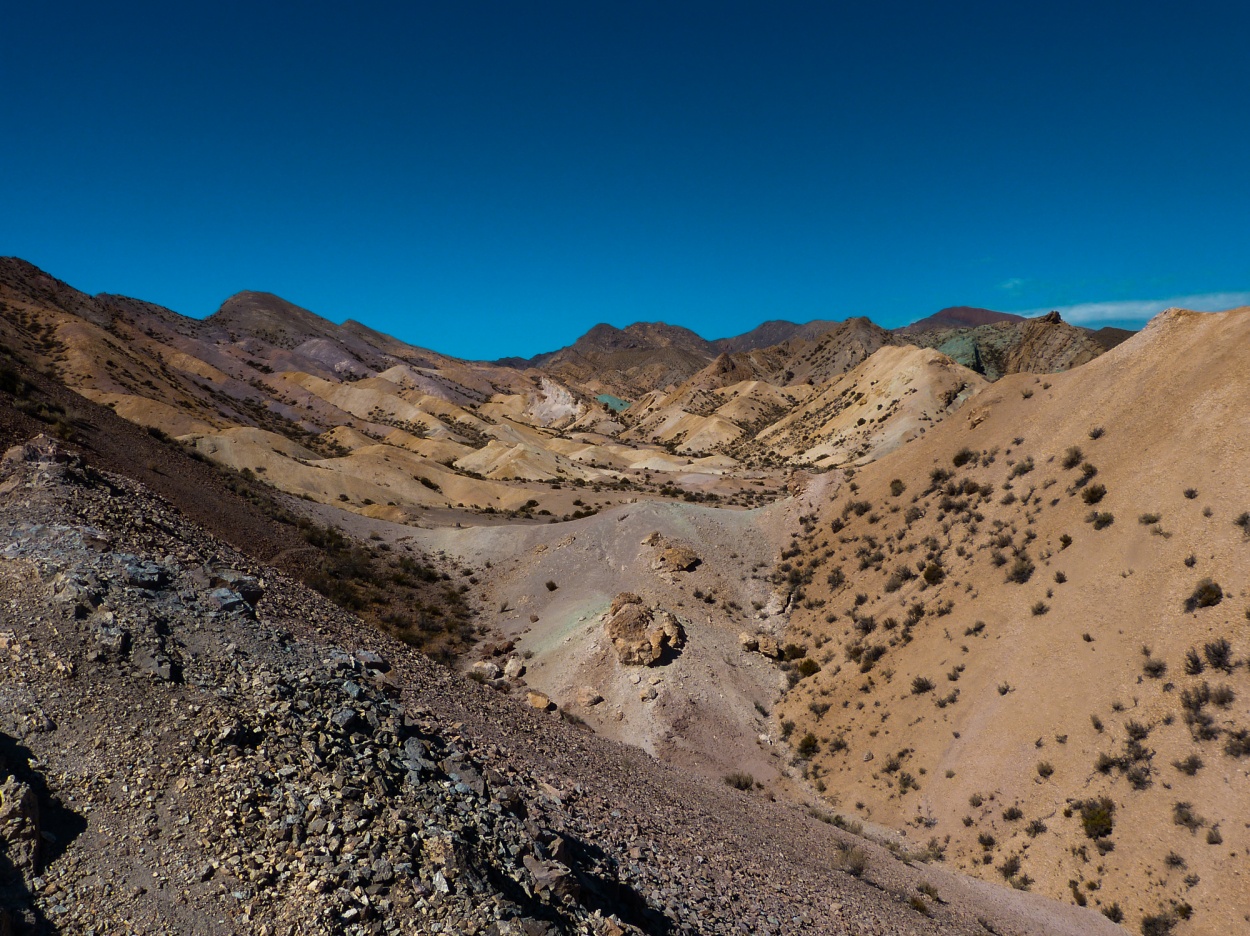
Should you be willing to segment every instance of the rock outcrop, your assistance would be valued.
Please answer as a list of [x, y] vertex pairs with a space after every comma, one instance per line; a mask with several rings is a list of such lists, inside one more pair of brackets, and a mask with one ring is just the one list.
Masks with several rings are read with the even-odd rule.
[[605, 621], [605, 633], [612, 643], [620, 662], [625, 665], [655, 666], [663, 661], [667, 652], [679, 650], [684, 644], [684, 630], [676, 617], [667, 611], [648, 607], [639, 596], [631, 593], [621, 593], [614, 599]]

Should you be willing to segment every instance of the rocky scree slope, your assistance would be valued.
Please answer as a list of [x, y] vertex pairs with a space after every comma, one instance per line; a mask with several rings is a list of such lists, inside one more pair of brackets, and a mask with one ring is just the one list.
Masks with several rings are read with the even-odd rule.
[[853, 848], [843, 834], [797, 811], [704, 785], [544, 714], [501, 703], [494, 693], [442, 671], [405, 646], [370, 637], [359, 621], [190, 525], [159, 499], [121, 476], [100, 473], [41, 438], [8, 451], [0, 465], [0, 662], [7, 676], [0, 688], [0, 898], [0, 923], [6, 932], [364, 933], [781, 933], [1085, 932], [1082, 918], [1039, 902], [999, 900], [935, 869], [914, 870], [879, 850]]

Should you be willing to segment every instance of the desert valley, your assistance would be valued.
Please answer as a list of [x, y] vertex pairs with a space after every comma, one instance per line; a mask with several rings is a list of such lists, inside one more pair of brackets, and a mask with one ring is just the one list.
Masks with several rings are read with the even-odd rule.
[[124, 296], [88, 295], [21, 260], [0, 259], [0, 479], [0, 932], [651, 933], [1236, 933], [1250, 929], [1250, 474], [1250, 308], [1209, 314], [1170, 308], [1137, 333], [956, 306], [892, 331], [867, 320], [770, 322], [739, 336], [711, 339], [662, 323], [594, 327], [572, 345], [537, 357], [471, 362], [410, 345], [350, 319], [338, 324], [267, 293], [240, 292], [203, 320]]

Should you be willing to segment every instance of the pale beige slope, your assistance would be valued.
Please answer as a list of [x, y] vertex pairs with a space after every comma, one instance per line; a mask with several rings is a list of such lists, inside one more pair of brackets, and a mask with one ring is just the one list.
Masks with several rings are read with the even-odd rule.
[[756, 436], [758, 444], [803, 463], [862, 463], [876, 459], [925, 432], [964, 403], [966, 399], [986, 386], [984, 379], [931, 349], [885, 346], [848, 373], [825, 384], [803, 404]]
[[[1250, 507], [1250, 411], [1250, 309], [1221, 314], [1164, 313], [1141, 335], [1065, 375], [1004, 377], [920, 440], [856, 472], [855, 483], [824, 510], [802, 553], [813, 579], [790, 637], [806, 644], [823, 668], [789, 695], [782, 713], [796, 722], [795, 739], [811, 729], [821, 748], [810, 764], [812, 777], [842, 810], [891, 825], [916, 824], [918, 840], [949, 838], [949, 859], [958, 866], [1001, 881], [997, 868], [1014, 855], [1036, 890], [1071, 900], [1070, 880], [1091, 905], [1118, 903], [1135, 930], [1144, 916], [1186, 903], [1197, 909], [1176, 933], [1228, 933], [1245, 927], [1250, 899], [1232, 855], [1250, 848], [1244, 817], [1250, 810], [1250, 760], [1224, 753], [1232, 732], [1250, 728], [1250, 668], [1186, 675], [1185, 652], [1227, 638], [1237, 662], [1250, 655], [1249, 537], [1233, 521]], [[1180, 697], [1205, 682], [1233, 690], [1229, 707], [1205, 706], [1220, 737], [1194, 741]], [[1114, 801], [1114, 850], [1103, 856], [1084, 832], [1080, 813], [1064, 816], [1072, 801], [1104, 796]], [[1098, 755], [1124, 756], [1131, 721], [1149, 730], [1135, 779], [1119, 767], [1097, 771]], [[1225, 599], [1217, 605], [1186, 613], [1183, 602], [1207, 576], [1222, 584]], [[892, 592], [891, 574], [905, 564], [914, 573], [935, 560], [945, 576], [934, 586], [915, 576]], [[1098, 474], [1080, 487], [1081, 468], [1061, 465], [1068, 447], [1077, 445]], [[1187, 802], [1206, 823], [1192, 834], [1173, 820], [1175, 803]], [[1020, 549], [1036, 567], [1024, 585], [1006, 580]], [[959, 492], [927, 491], [934, 469], [952, 472]], [[1193, 754], [1206, 764], [1191, 778], [1171, 765]], [[861, 649], [882, 646], [885, 654], [863, 673]], [[1101, 531], [1085, 520], [1092, 509], [1114, 516]], [[952, 459], [966, 445], [979, 457], [958, 469]], [[1105, 497], [1091, 507], [1081, 492], [1105, 484]], [[847, 583], [829, 587], [832, 569], [841, 569]], [[1031, 837], [1024, 827], [1036, 819], [1046, 830]], [[1019, 820], [1003, 817], [1012, 805], [1023, 811]], [[904, 772], [920, 789], [903, 791]], [[890, 491], [895, 478], [907, 485], [900, 495]]]

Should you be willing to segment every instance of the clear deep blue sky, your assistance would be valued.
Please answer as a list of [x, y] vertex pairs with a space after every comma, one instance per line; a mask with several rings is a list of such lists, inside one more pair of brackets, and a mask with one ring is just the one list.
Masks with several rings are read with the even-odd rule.
[[8, 4], [0, 77], [0, 254], [21, 256], [85, 291], [129, 294], [201, 317], [240, 289], [270, 290], [338, 322], [353, 317], [415, 343], [468, 358], [534, 353], [567, 344], [595, 323], [658, 320], [689, 326], [709, 338], [742, 332], [767, 319], [868, 317], [893, 327], [957, 303], [1024, 312], [1057, 307], [1090, 324], [1143, 317], [1177, 297], [1214, 308], [1250, 301], [1250, 3], [1214, 3], [656, 2], [613, 0], [362, 3], [44, 3]]

